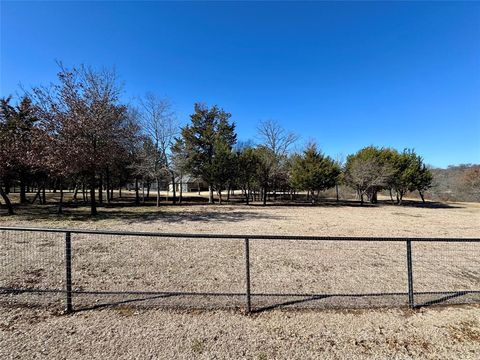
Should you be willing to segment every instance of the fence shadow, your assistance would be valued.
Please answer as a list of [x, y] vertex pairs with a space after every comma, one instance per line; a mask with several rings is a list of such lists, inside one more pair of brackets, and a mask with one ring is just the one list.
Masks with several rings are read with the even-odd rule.
[[[73, 291], [74, 311], [78, 312], [123, 306], [146, 308], [191, 309], [200, 310], [245, 309], [246, 294], [237, 292], [154, 292], [132, 291]], [[285, 293], [251, 293], [252, 313], [260, 313], [278, 309], [298, 310], [303, 309], [339, 309], [396, 308], [408, 306], [408, 292], [392, 292], [388, 293], [367, 293], [353, 294], [343, 293], [307, 294]], [[414, 296], [420, 300], [415, 303], [415, 309], [445, 304], [480, 304], [480, 291], [439, 291], [437, 292], [415, 292]], [[4, 304], [6, 299], [17, 305], [20, 303], [27, 304], [37, 307], [39, 297], [55, 296], [57, 305], [66, 294], [65, 290], [51, 289], [27, 289], [0, 288], [0, 302]]]

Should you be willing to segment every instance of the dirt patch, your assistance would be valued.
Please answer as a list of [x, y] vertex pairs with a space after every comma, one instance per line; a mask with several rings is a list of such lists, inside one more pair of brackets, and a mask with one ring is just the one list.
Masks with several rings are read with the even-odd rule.
[[478, 321], [472, 320], [465, 320], [453, 325], [449, 326], [449, 331], [452, 338], [459, 342], [476, 342], [480, 344], [480, 325]]

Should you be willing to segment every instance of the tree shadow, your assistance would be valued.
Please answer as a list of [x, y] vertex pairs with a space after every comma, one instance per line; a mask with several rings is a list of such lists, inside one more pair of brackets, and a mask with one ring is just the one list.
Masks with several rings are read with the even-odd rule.
[[19, 213], [17, 216], [23, 220], [31, 221], [36, 220], [44, 220], [84, 222], [84, 221], [97, 222], [113, 219], [125, 221], [127, 223], [149, 223], [155, 221], [160, 221], [168, 223], [191, 222], [227, 222], [248, 220], [255, 219], [280, 219], [281, 217], [266, 213], [256, 211], [240, 210], [233, 210], [230, 208], [226, 211], [222, 211], [222, 208], [213, 206], [202, 211], [194, 211], [184, 210], [172, 211], [157, 207], [152, 206], [147, 208], [143, 207], [123, 207], [113, 208], [103, 211], [99, 211], [96, 216], [91, 216], [88, 208], [74, 209], [64, 209], [63, 214], [57, 214], [52, 208], [48, 209], [42, 209], [25, 213]]
[[[401, 205], [394, 204], [389, 200], [381, 199], [375, 205], [367, 202], [363, 204], [356, 200], [348, 200], [322, 199], [314, 203], [303, 200], [283, 200], [271, 201], [264, 205], [260, 202], [253, 202], [247, 205], [237, 196], [221, 205], [217, 203], [208, 205], [207, 200], [201, 197], [186, 197], [181, 204], [163, 201], [157, 208], [155, 199], [151, 198], [139, 205], [135, 204], [134, 199], [126, 198], [120, 198], [111, 202], [97, 205], [98, 211], [97, 216], [90, 216], [89, 203], [79, 202], [75, 203], [71, 202], [63, 204], [63, 213], [58, 215], [58, 204], [50, 203], [43, 205], [32, 204], [26, 205], [14, 204], [16, 215], [27, 221], [44, 220], [97, 221], [116, 218], [131, 221], [145, 222], [158, 220], [171, 221], [210, 221], [214, 220], [225, 221], [241, 220], [247, 218], [274, 218], [266, 214], [262, 215], [257, 212], [241, 211], [221, 211], [223, 206], [237, 207], [241, 209], [256, 208], [284, 208], [288, 207], [297, 208], [369, 208], [388, 207], [393, 209], [410, 208], [443, 209], [456, 209], [466, 207], [461, 205], [430, 201], [424, 202], [405, 199]], [[210, 208], [210, 211], [171, 211], [180, 207], [190, 207], [194, 208], [201, 207]]]
[[342, 208], [342, 207], [365, 208], [388, 207], [394, 208], [409, 207], [441, 209], [463, 208], [464, 207], [457, 204], [454, 205], [446, 203], [427, 201], [425, 204], [420, 201], [412, 201], [414, 200], [403, 201], [401, 205], [394, 204], [389, 200], [378, 200], [378, 202], [373, 204], [369, 202], [365, 202], [362, 204], [357, 200], [341, 200], [337, 201], [332, 199], [322, 199], [313, 203], [311, 202], [298, 200], [284, 201], [285, 200], [268, 202], [264, 205], [258, 202], [250, 204], [250, 206], [257, 207], [307, 207], [305, 208], [323, 207]]

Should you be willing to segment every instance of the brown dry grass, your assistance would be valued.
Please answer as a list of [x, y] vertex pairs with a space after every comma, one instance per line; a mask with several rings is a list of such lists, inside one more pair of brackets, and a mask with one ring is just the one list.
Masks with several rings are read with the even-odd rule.
[[[290, 358], [400, 358], [477, 358], [480, 351], [480, 312], [477, 305], [428, 308], [413, 312], [402, 309], [388, 309], [292, 311], [274, 310], [248, 317], [235, 310], [181, 311], [125, 307], [79, 312], [72, 316], [56, 316], [44, 309], [1, 308], [0, 341], [0, 358], [189, 358], [244, 358], [255, 359]], [[150, 231], [298, 235], [479, 237], [480, 231], [480, 206], [473, 204], [451, 204], [447, 207], [435, 208], [382, 206], [378, 207], [331, 206], [277, 206], [261, 207], [200, 205], [152, 208], [101, 209], [107, 213], [92, 221], [85, 217], [82, 209], [62, 217], [51, 214], [34, 221], [29, 214], [1, 218], [1, 225], [71, 227]], [[85, 289], [109, 289], [243, 291], [243, 244], [226, 241], [163, 241], [138, 243], [138, 238], [114, 242], [114, 255], [105, 246], [105, 242], [113, 243], [112, 238], [86, 238], [76, 243], [77, 261], [73, 264], [82, 279], [76, 285]], [[275, 242], [252, 243], [253, 291], [310, 292], [366, 290], [405, 291], [404, 248], [401, 244], [386, 247], [378, 243], [352, 247], [351, 243], [340, 245]], [[447, 248], [435, 246], [414, 248], [414, 258], [417, 262], [416, 283], [418, 289], [479, 289], [478, 247]], [[30, 271], [27, 281], [41, 287], [58, 286], [62, 279], [42, 275], [41, 269], [48, 274], [57, 268], [47, 262]], [[62, 249], [48, 246], [55, 239], [44, 237], [37, 248], [61, 258]], [[122, 276], [121, 268], [129, 277]]]

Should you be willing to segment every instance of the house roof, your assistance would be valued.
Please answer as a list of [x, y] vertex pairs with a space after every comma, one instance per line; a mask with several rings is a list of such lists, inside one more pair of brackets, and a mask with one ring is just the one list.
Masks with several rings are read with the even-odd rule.
[[[175, 177], [175, 182], [177, 182], [177, 183], [181, 181], [184, 183], [193, 182], [199, 182], [197, 181], [203, 182], [203, 180], [199, 178], [189, 174], [185, 174], [187, 175], [183, 175], [181, 179], [179, 176]], [[171, 179], [170, 182], [171, 184]]]

